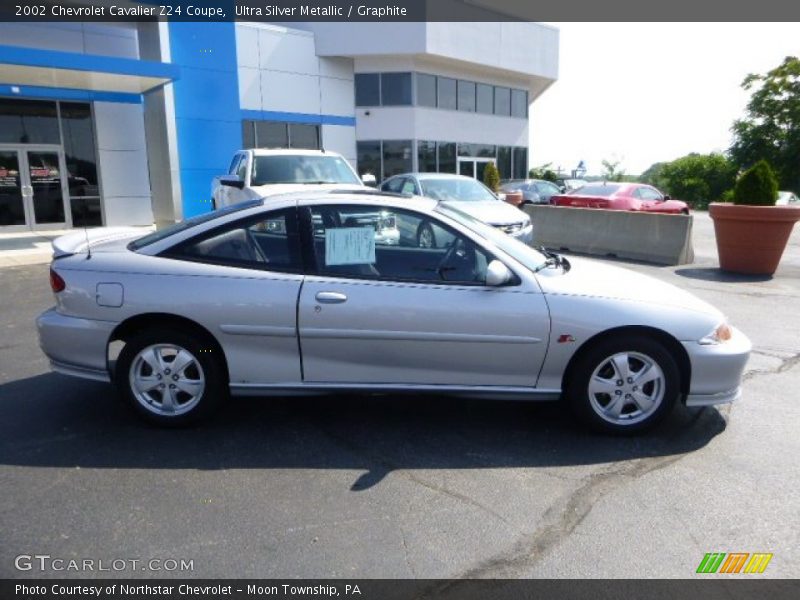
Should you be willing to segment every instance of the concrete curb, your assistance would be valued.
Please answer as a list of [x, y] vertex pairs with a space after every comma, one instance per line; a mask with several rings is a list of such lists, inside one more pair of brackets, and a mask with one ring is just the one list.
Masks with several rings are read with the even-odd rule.
[[601, 256], [609, 256], [666, 265], [690, 264], [695, 260], [692, 242], [693, 216], [623, 211], [530, 205], [526, 205], [523, 210], [531, 216], [534, 226], [534, 243], [555, 249]]

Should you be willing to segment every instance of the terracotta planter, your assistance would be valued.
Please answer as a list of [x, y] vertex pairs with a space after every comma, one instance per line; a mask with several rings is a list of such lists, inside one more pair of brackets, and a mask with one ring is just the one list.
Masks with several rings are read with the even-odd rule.
[[709, 213], [714, 223], [720, 266], [723, 270], [747, 274], [773, 274], [776, 270], [795, 222], [800, 220], [800, 207], [784, 206], [756, 206], [736, 205], [725, 203], [711, 203], [709, 207]]
[[505, 201], [508, 203], [518, 207], [522, 205], [523, 201], [523, 192], [505, 192]]

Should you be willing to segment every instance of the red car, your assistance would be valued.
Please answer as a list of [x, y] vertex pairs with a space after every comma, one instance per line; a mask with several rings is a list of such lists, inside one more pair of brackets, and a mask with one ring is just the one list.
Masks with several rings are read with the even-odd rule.
[[550, 198], [550, 204], [558, 206], [653, 212], [672, 214], [689, 214], [688, 205], [683, 201], [671, 199], [669, 195], [664, 195], [655, 188], [646, 184], [632, 183], [620, 183], [605, 182], [601, 183], [590, 183], [580, 188]]

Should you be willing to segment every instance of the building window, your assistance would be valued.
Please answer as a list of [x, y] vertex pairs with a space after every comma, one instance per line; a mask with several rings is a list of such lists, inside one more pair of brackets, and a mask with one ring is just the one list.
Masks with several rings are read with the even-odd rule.
[[458, 111], [475, 112], [475, 94], [476, 84], [473, 82], [459, 80], [457, 83], [457, 105]]
[[439, 172], [450, 173], [456, 173], [457, 164], [456, 151], [456, 143], [439, 142], [437, 143], [438, 165]]
[[458, 143], [458, 156], [475, 157], [483, 157], [494, 158], [496, 155], [496, 149], [495, 145], [463, 143]]
[[289, 125], [289, 140], [290, 148], [305, 149], [318, 149], [321, 147], [319, 137], [319, 126], [306, 124], [293, 123]]
[[381, 105], [387, 106], [412, 105], [412, 92], [411, 73], [383, 73], [381, 76]]
[[504, 116], [510, 116], [510, 103], [511, 91], [509, 88], [501, 87], [494, 87], [494, 114]]
[[418, 172], [437, 172], [436, 142], [432, 141], [417, 141]]
[[527, 118], [528, 104], [528, 96], [526, 91], [514, 89], [511, 92], [511, 116], [521, 118]]
[[57, 112], [57, 105], [55, 101], [24, 100], [0, 98], [0, 143], [23, 144], [61, 144]]
[[59, 107], [67, 174], [68, 188], [73, 226], [102, 226], [101, 206], [98, 183], [93, 121], [90, 105], [83, 103], [60, 102]]
[[527, 164], [527, 148], [523, 147], [515, 147], [513, 150], [513, 178], [518, 179], [523, 179], [527, 178], [527, 173], [528, 169]]
[[381, 148], [381, 141], [357, 141], [357, 163], [359, 176], [363, 177], [364, 174], [373, 174], [378, 182], [382, 181]]
[[361, 74], [355, 74], [355, 96], [356, 106], [380, 106], [380, 81], [379, 74], [373, 73]]
[[497, 166], [501, 179], [512, 179], [512, 147], [498, 146], [497, 151]]
[[417, 97], [417, 105], [431, 107], [437, 107], [436, 76], [420, 73], [416, 73]]
[[283, 122], [257, 121], [255, 124], [255, 148], [289, 148], [288, 124]]
[[490, 85], [477, 83], [476, 98], [476, 109], [478, 113], [487, 114], [492, 114], [494, 106], [493, 87]]
[[321, 149], [320, 126], [315, 124], [293, 123], [274, 121], [243, 121], [243, 140], [244, 148], [282, 148], [315, 149]]
[[437, 77], [437, 90], [438, 106], [439, 108], [455, 110], [457, 107], [457, 87], [456, 80], [451, 78]]
[[396, 141], [383, 141], [383, 167], [382, 180], [395, 175], [412, 171], [412, 142], [409, 140], [398, 140]]

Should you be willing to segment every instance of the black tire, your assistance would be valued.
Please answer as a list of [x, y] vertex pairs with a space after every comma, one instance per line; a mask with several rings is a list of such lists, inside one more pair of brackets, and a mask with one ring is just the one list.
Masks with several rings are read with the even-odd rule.
[[[178, 330], [153, 328], [146, 330], [127, 340], [117, 360], [115, 371], [115, 383], [121, 396], [140, 416], [153, 423], [164, 426], [181, 426], [196, 422], [212, 414], [229, 394], [223, 359], [219, 354], [216, 344], [209, 343], [206, 339]], [[170, 352], [176, 352], [172, 360], [178, 359], [178, 350], [185, 350], [194, 361], [173, 373], [170, 368]], [[150, 347], [156, 347], [165, 369], [157, 372], [150, 366], [155, 359], [148, 349], [149, 360], [139, 354]], [[153, 389], [143, 392], [134, 390], [133, 379], [152, 380]], [[167, 397], [174, 399], [165, 403], [163, 393], [158, 388], [168, 389], [167, 385], [175, 391]], [[201, 393], [192, 396], [179, 386], [201, 389]], [[202, 387], [196, 383], [202, 381]]]
[[[668, 350], [658, 340], [642, 335], [623, 335], [600, 339], [579, 356], [570, 370], [569, 380], [565, 382], [565, 398], [576, 417], [595, 431], [620, 435], [629, 435], [643, 432], [655, 426], [671, 412], [680, 394], [680, 370]], [[619, 372], [613, 357], [627, 356], [630, 379], [626, 377], [620, 386]], [[643, 369], [649, 362], [660, 369], [662, 377], [639, 387], [638, 383], [657, 371], [646, 373]], [[639, 401], [649, 399], [655, 400], [648, 411], [642, 410]], [[618, 404], [623, 404], [619, 415], [615, 420], [613, 414]], [[592, 393], [589, 387], [592, 378], [597, 370], [597, 376]], [[609, 393], [599, 391], [607, 388]], [[624, 365], [626, 361], [618, 360]]]
[[[423, 248], [436, 248], [437, 246], [435, 234], [431, 224], [424, 222], [418, 227], [417, 234], [417, 246]], [[430, 240], [430, 243], [427, 241]]]

